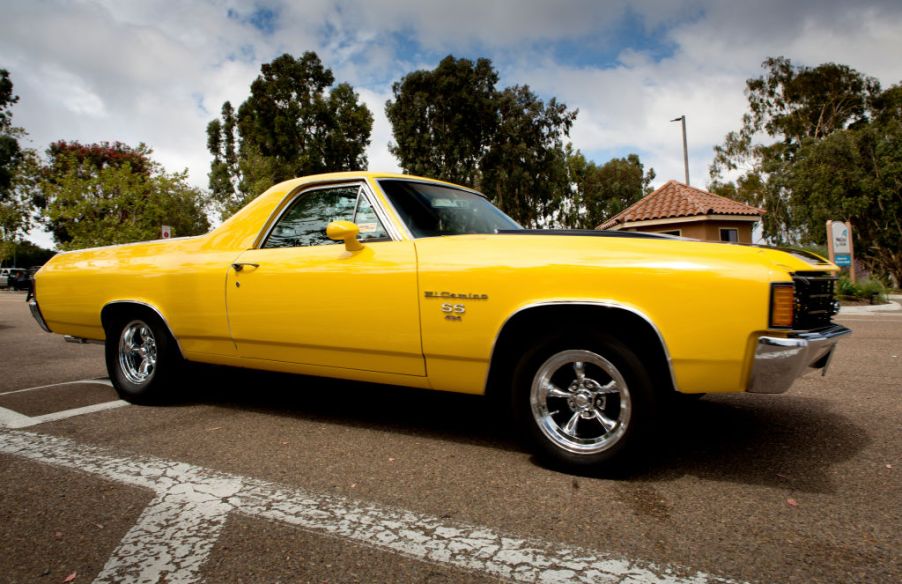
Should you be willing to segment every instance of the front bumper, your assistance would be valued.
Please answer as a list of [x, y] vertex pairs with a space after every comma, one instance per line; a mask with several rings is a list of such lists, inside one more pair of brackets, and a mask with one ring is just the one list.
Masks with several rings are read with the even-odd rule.
[[44, 319], [37, 302], [34, 292], [34, 284], [32, 281], [32, 285], [29, 290], [26, 301], [33, 317], [37, 322], [41, 329], [48, 333], [52, 332]]
[[815, 332], [802, 333], [787, 338], [763, 336], [759, 338], [748, 386], [746, 390], [753, 393], [780, 394], [788, 390], [796, 379], [811, 371], [820, 370], [825, 374], [839, 337], [851, 333], [851, 330], [840, 325], [833, 325], [826, 329]]

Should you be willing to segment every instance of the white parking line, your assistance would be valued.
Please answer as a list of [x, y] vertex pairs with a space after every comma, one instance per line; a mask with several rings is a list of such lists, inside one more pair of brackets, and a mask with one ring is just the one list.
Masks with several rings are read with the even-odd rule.
[[98, 378], [94, 379], [89, 379], [70, 381], [38, 386], [15, 390], [0, 393], [0, 396], [15, 394], [25, 392], [56, 387], [74, 384], [98, 384], [105, 385], [112, 387], [111, 381], [107, 378]]
[[597, 582], [622, 584], [732, 582], [703, 573], [622, 558], [590, 550], [540, 540], [511, 537], [489, 529], [327, 494], [319, 494], [157, 458], [138, 456], [119, 456], [97, 447], [79, 444], [68, 439], [20, 431], [0, 431], [0, 452], [60, 467], [85, 472], [130, 485], [153, 489], [158, 494], [127, 534], [97, 579], [101, 582], [194, 582], [207, 558], [230, 512], [286, 523], [311, 532], [333, 536], [423, 561], [454, 567], [519, 582]]
[[0, 408], [0, 427], [15, 429], [29, 427], [48, 422], [61, 420], [73, 417], [117, 408], [129, 405], [127, 401], [117, 400], [116, 401], [106, 402], [32, 417], [4, 408]]

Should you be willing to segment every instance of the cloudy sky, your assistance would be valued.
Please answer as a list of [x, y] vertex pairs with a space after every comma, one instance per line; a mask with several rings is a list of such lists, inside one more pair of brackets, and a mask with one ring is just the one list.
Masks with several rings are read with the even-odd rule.
[[599, 163], [634, 151], [657, 172], [657, 184], [683, 176], [680, 128], [671, 118], [687, 115], [691, 180], [704, 187], [713, 147], [729, 131], [737, 128], [745, 108], [744, 80], [761, 73], [760, 64], [766, 57], [784, 55], [798, 64], [843, 63], [878, 78], [885, 87], [902, 80], [902, 3], [897, 0], [444, 0], [261, 0], [254, 2], [223, 0], [0, 0], [0, 68], [8, 68], [21, 102], [14, 107], [14, 123], [29, 131], [31, 146], [42, 150], [53, 140], [146, 142], [169, 170], [189, 169], [192, 183], [206, 187], [209, 160], [204, 129], [227, 99], [239, 105], [262, 64], [281, 54], [315, 50], [339, 81], [351, 82], [376, 118], [368, 160], [372, 170], [396, 170], [397, 162], [386, 150], [392, 134], [383, 111], [392, 83], [414, 69], [433, 68], [443, 56], [492, 59], [505, 85], [528, 84], [545, 99], [554, 96], [580, 112], [570, 136], [575, 146]]

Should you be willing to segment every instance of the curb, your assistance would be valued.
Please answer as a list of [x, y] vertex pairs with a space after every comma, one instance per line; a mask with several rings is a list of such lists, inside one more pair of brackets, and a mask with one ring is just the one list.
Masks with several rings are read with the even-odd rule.
[[902, 311], [902, 305], [895, 301], [896, 295], [893, 300], [890, 300], [888, 304], [874, 305], [850, 306], [841, 306], [838, 316], [857, 314], [867, 314], [891, 312], [897, 312]]

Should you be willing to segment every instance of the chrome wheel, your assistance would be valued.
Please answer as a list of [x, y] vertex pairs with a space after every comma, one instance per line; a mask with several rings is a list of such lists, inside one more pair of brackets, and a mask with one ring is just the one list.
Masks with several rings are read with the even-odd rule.
[[530, 404], [534, 420], [543, 434], [557, 447], [571, 453], [585, 455], [600, 453], [614, 446], [627, 432], [631, 415], [631, 401], [629, 389], [620, 371], [609, 361], [596, 353], [585, 350], [565, 350], [552, 355], [538, 369], [533, 379], [530, 392]]
[[144, 322], [136, 319], [123, 327], [118, 344], [118, 359], [119, 367], [124, 377], [133, 384], [140, 385], [147, 383], [154, 375], [157, 363], [157, 344], [152, 329]]

